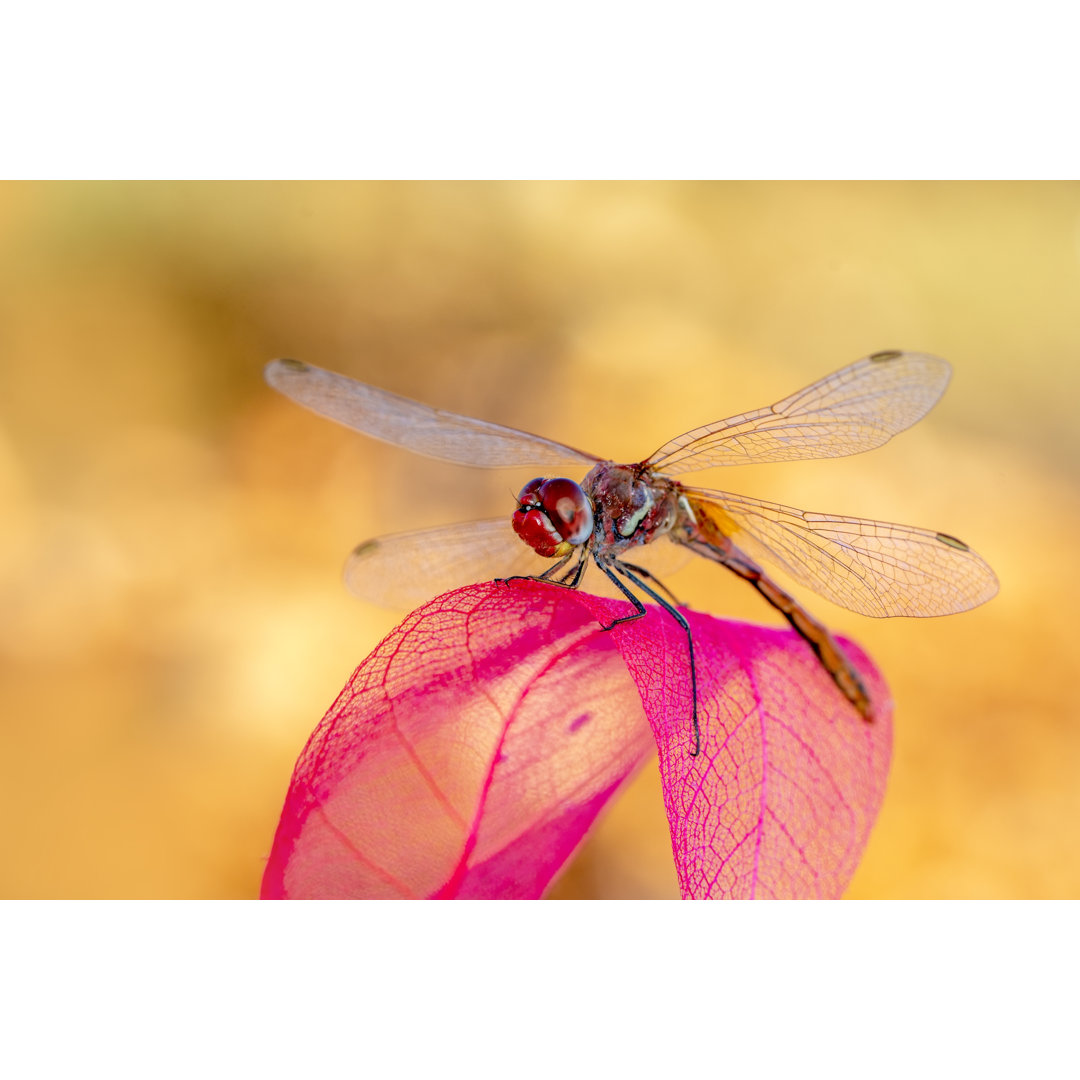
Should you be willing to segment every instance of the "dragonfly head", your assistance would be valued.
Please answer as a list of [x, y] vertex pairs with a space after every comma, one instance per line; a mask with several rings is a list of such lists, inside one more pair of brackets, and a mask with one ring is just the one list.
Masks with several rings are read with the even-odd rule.
[[513, 516], [513, 527], [518, 536], [542, 557], [562, 557], [587, 540], [593, 531], [594, 518], [590, 501], [577, 483], [565, 478], [536, 478], [525, 485], [518, 497], [518, 506]]

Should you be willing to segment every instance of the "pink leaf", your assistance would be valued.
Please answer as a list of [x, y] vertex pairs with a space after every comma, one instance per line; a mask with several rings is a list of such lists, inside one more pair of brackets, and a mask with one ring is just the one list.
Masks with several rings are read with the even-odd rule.
[[409, 616], [360, 667], [313, 735], [297, 765], [263, 881], [263, 897], [532, 897], [541, 896], [608, 800], [646, 758], [656, 738], [677, 872], [685, 896], [840, 896], [855, 869], [882, 799], [891, 743], [891, 704], [880, 676], [862, 653], [846, 642], [879, 712], [872, 725], [858, 718], [795, 632], [739, 624], [688, 611], [697, 649], [702, 753], [691, 758], [690, 696], [685, 633], [659, 610], [606, 634], [599, 627], [630, 611], [629, 605], [533, 582], [471, 586], [441, 596]]
[[601, 633], [589, 610], [561, 589], [528, 582], [523, 586], [479, 585], [445, 594], [408, 616], [364, 661], [314, 733], [297, 764], [263, 882], [263, 897], [539, 897], [581, 840], [601, 808], [654, 747], [637, 692], [610, 634]]
[[750, 625], [688, 611], [697, 660], [702, 753], [691, 758], [690, 699], [685, 633], [666, 614], [651, 608], [648, 617], [613, 630], [640, 693], [659, 748], [659, 763], [676, 867], [684, 898], [839, 898], [857, 867], [883, 799], [891, 754], [892, 702], [882, 676], [858, 646], [843, 638], [837, 640], [859, 671], [874, 707], [874, 722], [866, 723], [841, 694], [796, 632]]

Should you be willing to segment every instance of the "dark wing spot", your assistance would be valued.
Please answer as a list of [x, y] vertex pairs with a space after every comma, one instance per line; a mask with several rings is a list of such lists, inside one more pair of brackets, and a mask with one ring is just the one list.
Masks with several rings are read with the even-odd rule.
[[350, 558], [359, 558], [367, 556], [373, 553], [382, 546], [378, 539], [372, 539], [360, 543], [354, 548], [350, 554]]
[[969, 551], [970, 549], [966, 543], [950, 535], [939, 532], [936, 535], [936, 539], [946, 545], [962, 551]]
[[895, 360], [904, 354], [899, 350], [884, 350], [873, 354], [869, 356], [869, 361], [880, 362]]

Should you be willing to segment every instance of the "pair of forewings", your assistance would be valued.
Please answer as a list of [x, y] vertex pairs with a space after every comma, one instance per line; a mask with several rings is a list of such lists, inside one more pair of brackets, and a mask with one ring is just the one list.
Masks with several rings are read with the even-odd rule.
[[[742, 552], [756, 562], [779, 569], [832, 602], [869, 616], [936, 616], [967, 610], [987, 600], [997, 592], [997, 579], [983, 559], [956, 538], [931, 530], [850, 517], [813, 513], [725, 492], [683, 487], [695, 513], [706, 515]], [[643, 462], [652, 472], [674, 476], [712, 467], [847, 456], [873, 449], [918, 421], [938, 401], [948, 382], [951, 368], [943, 359], [924, 354], [889, 351], [863, 358], [769, 407], [705, 425], [672, 439]], [[281, 359], [267, 366], [266, 378], [273, 387], [316, 412], [375, 438], [435, 458], [478, 467], [535, 467], [550, 476], [582, 471], [605, 459], [547, 439], [493, 423], [445, 412], [321, 369]], [[509, 513], [502, 517], [380, 537], [357, 546], [345, 565], [348, 587], [360, 597], [384, 606], [411, 608], [450, 588], [496, 577], [540, 574], [552, 564], [529, 549], [511, 530]], [[655, 573], [670, 572], [689, 554], [683, 546], [663, 539], [634, 550], [627, 561], [645, 564]]]

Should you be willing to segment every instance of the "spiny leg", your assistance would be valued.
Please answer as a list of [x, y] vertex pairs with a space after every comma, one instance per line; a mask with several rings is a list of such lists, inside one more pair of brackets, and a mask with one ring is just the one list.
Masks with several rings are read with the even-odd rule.
[[645, 568], [639, 565], [619, 560], [620, 564], [632, 570], [637, 574], [651, 581], [662, 590], [671, 600], [677, 607], [682, 603], [671, 591], [668, 587], [653, 574]]
[[577, 549], [580, 553], [578, 565], [571, 570], [566, 572], [563, 577], [556, 581], [557, 584], [566, 585], [567, 587], [576, 589], [580, 583], [588, 562], [588, 547], [584, 545], [581, 548]]
[[636, 611], [632, 614], [615, 619], [610, 624], [601, 626], [602, 631], [610, 631], [616, 626], [642, 618], [647, 614], [646, 608], [636, 596], [631, 592], [618, 580], [605, 563], [597, 561], [597, 565], [634, 606]]
[[[694, 747], [689, 756], [696, 757], [700, 753], [701, 739], [698, 715], [698, 704], [696, 670], [692, 632], [688, 623], [681, 613], [628, 569], [628, 565], [613, 559], [612, 564], [616, 570], [655, 601], [678, 622], [687, 635], [692, 692], [692, 725], [694, 737]], [[646, 609], [639, 599], [622, 583], [605, 563], [597, 560], [597, 565], [633, 604], [637, 610], [632, 614], [615, 620], [602, 630], [610, 630], [616, 626], [643, 617], [646, 613]]]
[[698, 541], [688, 544], [693, 550], [725, 566], [737, 575], [752, 584], [763, 597], [780, 612], [807, 643], [840, 690], [867, 721], [872, 720], [872, 708], [869, 696], [856, 670], [825, 626], [813, 618], [797, 601], [774, 582], [752, 561], [732, 550], [726, 551], [706, 542]]
[[561, 558], [541, 574], [537, 575], [513, 575], [503, 578], [498, 578], [494, 579], [496, 583], [506, 583], [516, 580], [547, 581], [556, 584], [562, 584], [562, 582], [556, 581], [551, 581], [552, 576], [566, 565], [566, 563], [574, 556], [574, 551], [572, 551]]

